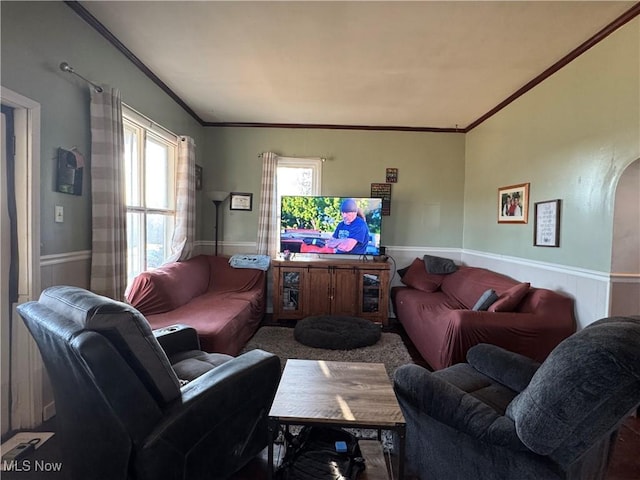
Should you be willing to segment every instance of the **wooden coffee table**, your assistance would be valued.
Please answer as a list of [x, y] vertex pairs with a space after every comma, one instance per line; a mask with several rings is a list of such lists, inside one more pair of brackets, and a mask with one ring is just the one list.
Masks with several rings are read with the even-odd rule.
[[[268, 449], [269, 479], [273, 472], [273, 441], [280, 425], [328, 425], [349, 428], [364, 428], [378, 430], [378, 440], [382, 429], [396, 432], [399, 441], [398, 462], [398, 479], [403, 479], [404, 467], [405, 422], [387, 373], [384, 364], [289, 359], [287, 362], [269, 414], [269, 444]], [[380, 466], [379, 458], [372, 458], [372, 462], [367, 460], [368, 470], [363, 478], [386, 478], [386, 466], [383, 477], [376, 476], [375, 468]], [[367, 452], [373, 451], [367, 446]]]

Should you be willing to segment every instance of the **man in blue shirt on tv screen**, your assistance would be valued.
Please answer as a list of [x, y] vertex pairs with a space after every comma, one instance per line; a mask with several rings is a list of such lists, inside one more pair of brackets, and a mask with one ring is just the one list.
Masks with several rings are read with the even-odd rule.
[[326, 246], [334, 249], [334, 253], [343, 253], [365, 255], [369, 239], [369, 230], [364, 215], [353, 198], [349, 198], [342, 201], [341, 208], [342, 220], [338, 225], [331, 238], [326, 242]]

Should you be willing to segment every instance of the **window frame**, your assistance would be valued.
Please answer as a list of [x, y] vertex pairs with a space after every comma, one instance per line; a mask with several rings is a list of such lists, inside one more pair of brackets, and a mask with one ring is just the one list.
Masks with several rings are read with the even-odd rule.
[[[317, 196], [321, 195], [322, 171], [323, 160], [318, 157], [307, 158], [303, 157], [278, 157], [277, 168], [283, 167], [286, 168], [311, 168], [313, 172], [312, 179], [312, 191], [311, 196]], [[278, 201], [280, 198], [280, 193], [277, 191]]]
[[[131, 281], [135, 276], [149, 268], [148, 261], [148, 219], [150, 215], [162, 215], [170, 218], [175, 227], [176, 205], [176, 181], [178, 157], [178, 136], [167, 130], [133, 109], [123, 104], [123, 127], [125, 131], [130, 130], [136, 135], [138, 144], [136, 150], [137, 162], [137, 181], [135, 186], [136, 192], [136, 201], [129, 204], [129, 197], [125, 201], [125, 207], [128, 218], [130, 213], [140, 215], [139, 223], [136, 228], [139, 232], [139, 248], [140, 252], [136, 258], [131, 258], [132, 265], [130, 265], [130, 252], [127, 253], [127, 278]], [[157, 143], [167, 148], [167, 208], [147, 207], [145, 166], [147, 159], [145, 158], [148, 140]], [[163, 232], [164, 236], [164, 245], [170, 246], [174, 228], [165, 227]], [[127, 231], [131, 230], [132, 226], [127, 217]], [[126, 186], [128, 192], [131, 183], [127, 177]]]
[[[278, 157], [276, 169], [276, 186], [275, 225], [280, 225], [281, 221], [281, 198], [282, 196], [278, 187], [278, 170], [280, 167], [289, 168], [302, 168], [306, 169], [311, 168], [312, 172], [312, 184], [311, 188], [312, 192], [309, 196], [321, 196], [322, 172], [322, 167], [324, 160], [318, 157], [307, 158], [303, 157]], [[300, 196], [305, 194], [296, 194]]]

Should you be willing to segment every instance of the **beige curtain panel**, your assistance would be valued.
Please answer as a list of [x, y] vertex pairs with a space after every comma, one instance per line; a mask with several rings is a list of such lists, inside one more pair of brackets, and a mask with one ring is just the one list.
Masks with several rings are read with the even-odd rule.
[[119, 90], [103, 86], [103, 92], [97, 92], [91, 87], [90, 117], [91, 121], [91, 179], [92, 201], [92, 249], [90, 289], [94, 292], [118, 300], [124, 300], [124, 293], [126, 286], [126, 254], [127, 248], [124, 161], [124, 136], [122, 118], [122, 104]]
[[263, 167], [262, 170], [261, 191], [258, 228], [257, 241], [257, 253], [260, 254], [274, 256], [277, 248], [278, 234], [279, 229], [276, 224], [277, 211], [276, 198], [276, 188], [277, 184], [276, 180], [278, 156], [272, 152], [265, 152], [262, 156]]
[[196, 163], [195, 148], [195, 142], [193, 138], [186, 136], [180, 136], [178, 144], [178, 157], [176, 187], [176, 212], [174, 233], [172, 237], [171, 254], [165, 263], [189, 259], [193, 250], [195, 235], [196, 211], [195, 167]]

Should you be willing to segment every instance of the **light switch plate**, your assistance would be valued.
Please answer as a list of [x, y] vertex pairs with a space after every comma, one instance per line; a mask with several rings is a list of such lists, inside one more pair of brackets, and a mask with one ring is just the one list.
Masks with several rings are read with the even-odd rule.
[[56, 223], [60, 223], [64, 222], [64, 210], [63, 206], [55, 206], [55, 221]]

